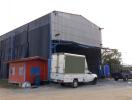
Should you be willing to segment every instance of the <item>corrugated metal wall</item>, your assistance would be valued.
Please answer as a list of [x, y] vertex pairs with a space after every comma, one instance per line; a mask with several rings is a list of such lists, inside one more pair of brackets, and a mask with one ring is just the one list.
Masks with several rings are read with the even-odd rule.
[[48, 39], [50, 31], [50, 24], [48, 24], [43, 26], [42, 26], [36, 29], [29, 32], [29, 56], [40, 56], [45, 58], [48, 59], [48, 51], [49, 53], [48, 49], [48, 45], [49, 39], [48, 41], [49, 37]]
[[49, 40], [50, 26], [50, 16], [49, 14], [47, 15], [42, 17], [29, 23], [18, 28], [0, 37], [0, 78], [7, 78], [8, 76], [8, 64], [4, 62], [14, 59], [23, 58], [27, 57], [36, 56], [40, 56], [46, 58], [48, 58], [48, 49], [47, 49], [49, 44]]
[[[73, 41], [81, 44], [88, 45], [90, 46], [101, 47], [102, 42], [101, 39], [101, 32], [98, 26], [94, 24], [82, 16], [80, 15], [78, 15], [66, 13], [55, 11], [52, 13], [51, 14], [51, 22], [52, 38], [53, 40], [58, 39], [69, 41]], [[61, 34], [57, 37], [55, 37], [55, 34]]]

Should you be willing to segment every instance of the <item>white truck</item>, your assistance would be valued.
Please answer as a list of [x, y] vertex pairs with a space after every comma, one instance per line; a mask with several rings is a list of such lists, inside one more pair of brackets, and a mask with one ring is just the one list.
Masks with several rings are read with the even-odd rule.
[[78, 84], [81, 83], [87, 83], [92, 82], [92, 84], [96, 84], [97, 82], [97, 76], [96, 74], [92, 74], [88, 69], [88, 68], [85, 56], [83, 55], [79, 55], [67, 53], [57, 53], [52, 55], [51, 72], [51, 80], [54, 82], [62, 84], [60, 85], [69, 84], [69, 82], [72, 86], [74, 88], [78, 87]]

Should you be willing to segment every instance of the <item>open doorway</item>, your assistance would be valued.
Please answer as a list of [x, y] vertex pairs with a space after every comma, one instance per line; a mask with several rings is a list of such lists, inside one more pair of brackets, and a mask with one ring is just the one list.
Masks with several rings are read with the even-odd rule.
[[101, 62], [101, 48], [97, 47], [88, 46], [79, 44], [75, 42], [67, 41], [54, 41], [52, 42], [53, 44], [52, 52], [54, 53], [59, 52], [73, 53], [74, 54], [85, 55], [86, 57], [87, 62], [88, 66], [88, 69], [93, 73], [97, 73], [95, 74], [99, 75], [99, 70]]

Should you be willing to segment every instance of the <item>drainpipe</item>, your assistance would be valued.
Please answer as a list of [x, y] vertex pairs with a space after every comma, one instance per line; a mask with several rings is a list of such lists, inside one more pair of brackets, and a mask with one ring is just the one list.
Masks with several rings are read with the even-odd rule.
[[51, 69], [51, 65], [52, 51], [52, 34], [54, 34], [50, 32], [52, 32], [51, 28], [52, 30], [51, 26], [52, 28], [51, 23], [51, 14], [49, 15], [50, 17], [49, 21], [50, 25], [49, 27], [50, 27], [49, 39], [47, 40], [49, 41], [48, 44], [48, 52], [49, 50], [48, 57], [48, 81], [50, 81], [50, 75]]
[[24, 57], [29, 57], [29, 22], [27, 25], [27, 49], [26, 56]]

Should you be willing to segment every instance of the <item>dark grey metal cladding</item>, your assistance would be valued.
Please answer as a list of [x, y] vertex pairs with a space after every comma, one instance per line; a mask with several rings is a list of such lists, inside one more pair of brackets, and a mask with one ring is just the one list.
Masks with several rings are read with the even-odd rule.
[[48, 49], [49, 39], [48, 41], [49, 37], [48, 39], [50, 31], [50, 26], [48, 23], [47, 25], [39, 27], [31, 31], [29, 31], [29, 56], [40, 56], [45, 58], [48, 59], [48, 53], [49, 53]]
[[[47, 16], [44, 16], [36, 20], [31, 22], [28, 24], [22, 26], [8, 33], [1, 36], [0, 39], [0, 47], [1, 55], [4, 60], [8, 60], [18, 58], [26, 57], [27, 56], [26, 52], [27, 54], [28, 45], [29, 47], [30, 52], [29, 56], [38, 56], [40, 55], [39, 52], [40, 54], [39, 50], [38, 52], [34, 52], [39, 45], [42, 52], [43, 52], [44, 49], [47, 49], [48, 43], [48, 37], [50, 32], [49, 15], [45, 15]], [[46, 54], [45, 56], [47, 59], [47, 54], [45, 53]], [[42, 56], [44, 56], [43, 53]], [[7, 56], [12, 56], [10, 57]], [[38, 55], [36, 54], [38, 53]], [[8, 59], [9, 58], [11, 59]]]
[[8, 65], [4, 62], [14, 59], [23, 58], [31, 56], [40, 56], [46, 58], [48, 58], [48, 47], [49, 43], [50, 25], [50, 14], [47, 15], [42, 17], [29, 23], [18, 28], [1, 36], [0, 37], [0, 77], [3, 78], [7, 78], [8, 76]]
[[20, 56], [22, 57], [24, 57], [19, 54], [23, 53], [22, 50], [25, 51], [24, 48], [26, 44], [26, 37], [27, 25], [25, 25], [23, 26], [18, 28], [8, 33], [3, 35], [3, 36], [0, 37], [1, 41], [0, 42], [1, 46], [0, 47], [1, 47], [1, 51], [3, 55], [2, 58], [4, 60], [9, 60], [14, 59]]
[[19, 27], [1, 36], [0, 37], [0, 41], [4, 40], [15, 35], [19, 33], [21, 33], [26, 30], [27, 30], [27, 24], [24, 25]]
[[29, 30], [28, 34], [29, 40], [29, 56], [40, 56], [45, 58], [48, 59], [48, 55], [49, 53], [48, 48], [49, 44], [50, 28], [50, 14], [47, 15], [42, 17], [30, 23], [29, 24]]
[[8, 64], [6, 63], [5, 62], [13, 59], [25, 57], [26, 45], [25, 38], [26, 40], [26, 32], [27, 26], [25, 25], [23, 26], [22, 26], [12, 31], [7, 33], [7, 34], [2, 35], [0, 38], [0, 77], [3, 78], [7, 78], [8, 74]]
[[[63, 40], [72, 41], [82, 44], [91, 46], [100, 47], [102, 43], [101, 40], [101, 32], [98, 26], [94, 24], [82, 16], [80, 15], [78, 15], [66, 13], [56, 11], [52, 13], [51, 14], [51, 21], [52, 39], [54, 40], [59, 39]], [[60, 36], [56, 37], [55, 38], [55, 34], [60, 34]]]

